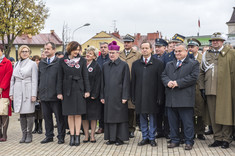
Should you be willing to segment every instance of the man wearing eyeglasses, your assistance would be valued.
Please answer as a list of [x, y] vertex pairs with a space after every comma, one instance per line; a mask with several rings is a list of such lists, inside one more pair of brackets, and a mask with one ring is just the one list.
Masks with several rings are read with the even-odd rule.
[[207, 104], [208, 108], [213, 131], [214, 131], [214, 142], [211, 144], [209, 144], [209, 147], [221, 147], [225, 149], [229, 148], [229, 144], [232, 140], [231, 141], [232, 129], [232, 125], [234, 125], [234, 117], [235, 95], [235, 51], [229, 47], [223, 45], [224, 41], [226, 40], [226, 36], [218, 32], [217, 32], [212, 35], [210, 40], [212, 44], [212, 49], [207, 51], [203, 54], [199, 81], [200, 79], [200, 89], [202, 97], [207, 100]]

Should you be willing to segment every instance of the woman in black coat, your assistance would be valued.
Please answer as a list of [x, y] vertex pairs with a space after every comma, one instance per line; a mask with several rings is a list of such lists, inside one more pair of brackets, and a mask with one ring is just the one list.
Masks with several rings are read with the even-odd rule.
[[70, 132], [70, 146], [76, 146], [80, 145], [80, 131], [82, 119], [81, 116], [82, 114], [86, 114], [86, 102], [85, 98], [88, 98], [90, 95], [90, 88], [86, 63], [86, 60], [82, 57], [80, 57], [79, 53], [81, 50], [81, 45], [77, 42], [73, 41], [68, 44], [67, 48], [67, 52], [64, 58], [61, 59], [59, 63], [57, 93], [58, 93], [57, 97], [62, 100], [62, 111], [63, 115], [68, 115], [68, 121]]
[[87, 110], [86, 115], [83, 116], [83, 121], [82, 121], [85, 134], [85, 139], [82, 141], [85, 143], [89, 141], [89, 121], [91, 121], [91, 142], [94, 143], [96, 142], [95, 137], [95, 133], [97, 122], [101, 117], [101, 107], [102, 105], [99, 99], [100, 90], [101, 78], [101, 70], [99, 64], [94, 60], [96, 59], [98, 55], [98, 51], [95, 47], [91, 46], [87, 49], [86, 56], [88, 73], [90, 85], [91, 92], [90, 93], [90, 97], [86, 99], [87, 105]]

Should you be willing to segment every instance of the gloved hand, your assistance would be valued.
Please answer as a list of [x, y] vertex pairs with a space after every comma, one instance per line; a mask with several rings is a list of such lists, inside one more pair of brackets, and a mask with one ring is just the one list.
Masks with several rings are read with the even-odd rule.
[[205, 93], [205, 89], [200, 89], [201, 95], [204, 101], [207, 102], [206, 96]]

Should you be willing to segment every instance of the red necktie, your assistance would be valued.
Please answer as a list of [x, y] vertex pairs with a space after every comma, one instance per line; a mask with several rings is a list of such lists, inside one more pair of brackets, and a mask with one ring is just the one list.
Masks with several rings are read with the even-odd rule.
[[147, 59], [145, 59], [145, 63], [147, 66]]

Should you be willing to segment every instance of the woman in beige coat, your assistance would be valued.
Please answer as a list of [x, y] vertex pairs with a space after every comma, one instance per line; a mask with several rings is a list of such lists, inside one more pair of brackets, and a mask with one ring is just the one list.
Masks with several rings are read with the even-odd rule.
[[14, 101], [14, 109], [15, 113], [20, 113], [20, 119], [21, 127], [23, 135], [21, 141], [20, 139], [20, 143], [28, 143], [32, 142], [32, 129], [34, 121], [35, 101], [36, 101], [37, 89], [38, 73], [37, 64], [33, 61], [29, 59], [31, 52], [30, 48], [26, 45], [22, 45], [19, 49], [19, 55], [20, 59], [19, 61], [15, 63], [13, 72], [11, 80], [10, 94], [10, 98]]

